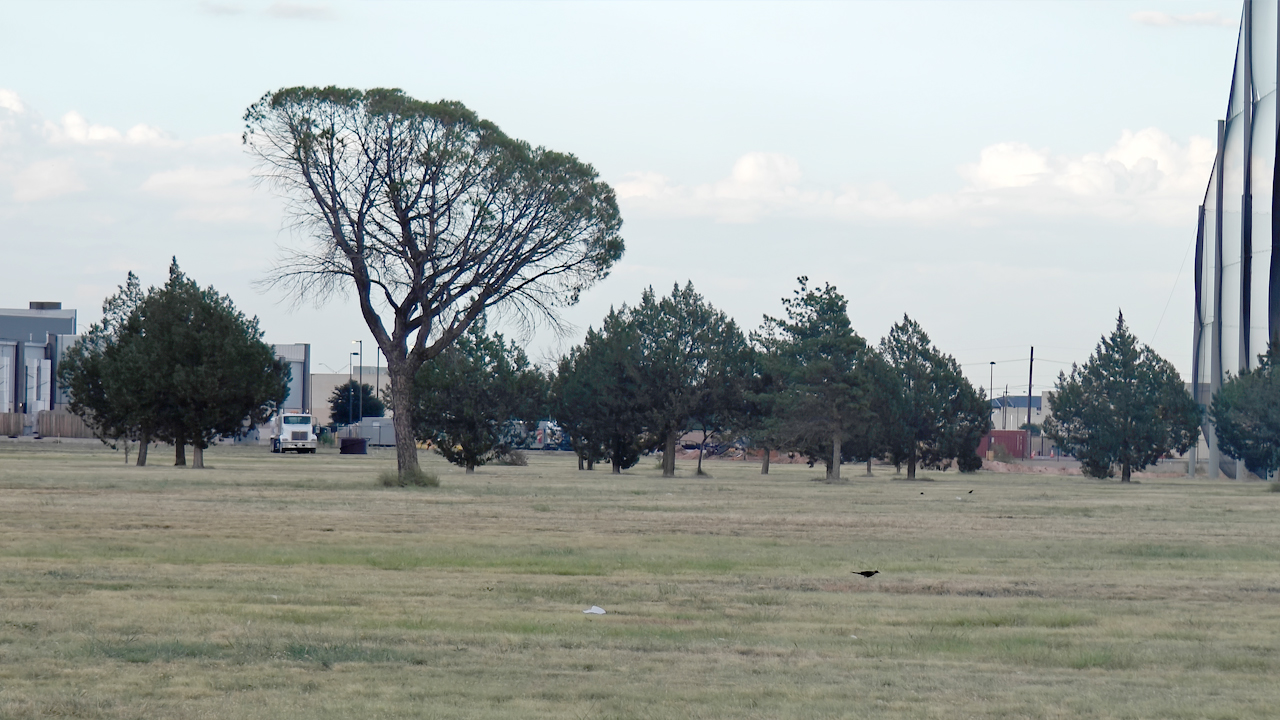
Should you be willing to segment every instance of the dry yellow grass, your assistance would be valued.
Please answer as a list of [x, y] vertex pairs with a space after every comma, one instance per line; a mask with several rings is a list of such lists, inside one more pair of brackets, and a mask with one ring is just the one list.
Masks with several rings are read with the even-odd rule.
[[[423, 455], [443, 482], [439, 489], [383, 488], [376, 481], [393, 456], [277, 456], [257, 448], [215, 448], [204, 472], [156, 465], [138, 470], [98, 445], [3, 443], [0, 451], [0, 717], [169, 718], [639, 718], [1274, 717], [1280, 698], [1274, 678], [1280, 667], [1280, 496], [1261, 484], [1151, 479], [1129, 486], [1074, 477], [934, 474], [931, 482], [900, 482], [889, 472], [867, 479], [851, 466], [847, 485], [814, 482], [815, 469], [777, 465], [763, 478], [754, 464], [711, 462], [711, 478], [662, 478], [651, 460], [621, 476], [577, 472], [571, 457], [532, 454], [529, 467], [485, 467], [470, 477]], [[581, 613], [592, 604], [606, 608], [604, 617]], [[849, 572], [879, 568], [871, 580]]]

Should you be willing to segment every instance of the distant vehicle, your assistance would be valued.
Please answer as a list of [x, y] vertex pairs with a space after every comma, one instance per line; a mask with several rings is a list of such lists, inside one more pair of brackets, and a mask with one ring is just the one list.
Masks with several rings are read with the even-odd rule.
[[273, 422], [271, 430], [271, 452], [276, 453], [281, 453], [289, 451], [295, 451], [299, 453], [315, 453], [318, 445], [318, 440], [313, 423], [313, 417], [309, 414], [285, 412], [277, 415]]

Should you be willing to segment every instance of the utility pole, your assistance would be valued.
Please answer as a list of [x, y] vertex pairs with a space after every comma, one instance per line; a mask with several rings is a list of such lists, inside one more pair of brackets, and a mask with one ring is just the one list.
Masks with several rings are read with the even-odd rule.
[[1034, 354], [1034, 348], [1032, 345], [1030, 353], [1029, 374], [1028, 394], [1027, 423], [1028, 427], [1027, 444], [1027, 459], [1031, 458], [1031, 446], [1030, 441], [1032, 429], [1031, 430], [1032, 418], [1032, 388], [1033, 376]]

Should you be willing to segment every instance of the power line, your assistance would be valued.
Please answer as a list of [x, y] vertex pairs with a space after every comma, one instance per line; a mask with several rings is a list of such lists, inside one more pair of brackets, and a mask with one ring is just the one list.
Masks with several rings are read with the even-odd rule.
[[1175, 293], [1188, 256], [1191, 248], [1194, 244], [1195, 240], [1195, 236], [1192, 236], [1180, 264], [1178, 272], [1161, 316], [1158, 322], [1155, 330], [1147, 343], [1153, 342], [1162, 324], [1170, 304]]

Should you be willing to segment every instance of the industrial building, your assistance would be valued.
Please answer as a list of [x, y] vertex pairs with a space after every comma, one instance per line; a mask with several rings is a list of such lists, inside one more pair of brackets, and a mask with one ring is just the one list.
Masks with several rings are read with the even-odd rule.
[[60, 302], [30, 302], [28, 309], [0, 308], [0, 413], [32, 414], [52, 409], [64, 401], [57, 389], [55, 378], [58, 360], [65, 348], [75, 341], [77, 330], [76, 310], [63, 310]]

